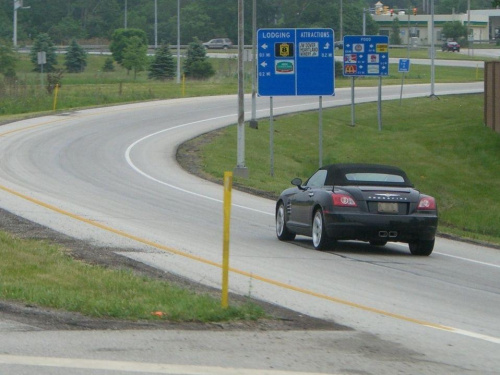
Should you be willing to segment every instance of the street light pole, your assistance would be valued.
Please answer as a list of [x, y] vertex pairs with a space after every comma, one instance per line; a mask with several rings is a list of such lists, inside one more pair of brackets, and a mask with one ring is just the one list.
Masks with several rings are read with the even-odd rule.
[[155, 22], [154, 28], [155, 40], [155, 48], [156, 50], [158, 45], [157, 34], [157, 0], [155, 0], [154, 3]]
[[243, 63], [244, 43], [244, 0], [238, 0], [238, 113], [237, 136], [237, 164], [234, 170], [234, 174], [239, 177], [248, 178], [248, 170], [245, 165], [245, 144], [244, 99]]
[[434, 85], [435, 83], [435, 45], [434, 36], [435, 32], [434, 27], [435, 27], [434, 20], [434, 0], [431, 0], [431, 25], [430, 29], [431, 33], [431, 91], [430, 98], [435, 97]]
[[125, 0], [124, 18], [124, 29], [127, 29], [127, 0]]
[[250, 128], [258, 129], [258, 122], [256, 119], [256, 91], [257, 69], [256, 48], [257, 50], [256, 43], [256, 13], [257, 11], [256, 0], [253, 0], [252, 19], [252, 106], [251, 119], [249, 123]]
[[340, 32], [340, 36], [339, 40], [343, 40], [343, 0], [340, 0]]
[[17, 10], [20, 9], [29, 9], [30, 7], [31, 6], [25, 7], [23, 7], [23, 3], [22, 0], [14, 0], [13, 17], [13, 45], [15, 49], [17, 46]]
[[181, 81], [180, 76], [180, 0], [177, 0], [177, 79], [175, 83], [180, 84]]

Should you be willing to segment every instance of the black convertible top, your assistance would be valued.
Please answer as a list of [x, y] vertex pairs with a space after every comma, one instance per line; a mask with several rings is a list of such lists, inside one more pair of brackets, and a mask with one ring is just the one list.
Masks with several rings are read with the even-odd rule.
[[327, 170], [327, 177], [324, 185], [333, 186], [362, 185], [374, 185], [374, 182], [358, 181], [354, 183], [345, 176], [351, 173], [374, 173], [400, 176], [405, 182], [386, 181], [377, 183], [377, 185], [383, 185], [405, 187], [413, 187], [405, 172], [397, 167], [385, 165], [373, 164], [349, 163], [342, 164], [334, 164], [323, 166], [318, 170]]

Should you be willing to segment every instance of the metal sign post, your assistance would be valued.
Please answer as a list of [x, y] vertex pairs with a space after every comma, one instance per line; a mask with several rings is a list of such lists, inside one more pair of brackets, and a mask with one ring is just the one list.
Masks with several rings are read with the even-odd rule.
[[42, 90], [44, 85], [43, 78], [43, 67], [45, 63], [46, 65], [46, 52], [44, 51], [42, 51], [37, 53], [37, 61], [38, 63], [41, 67], [41, 84]]

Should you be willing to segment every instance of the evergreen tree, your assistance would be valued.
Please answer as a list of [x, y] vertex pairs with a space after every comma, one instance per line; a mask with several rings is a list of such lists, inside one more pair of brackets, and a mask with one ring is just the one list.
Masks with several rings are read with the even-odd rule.
[[87, 54], [85, 50], [77, 43], [74, 38], [71, 43], [67, 49], [67, 52], [65, 56], [65, 64], [66, 68], [69, 73], [76, 73], [83, 72], [87, 64]]
[[128, 70], [134, 70], [134, 80], [138, 72], [145, 70], [148, 61], [147, 54], [147, 48], [148, 48], [138, 36], [132, 36], [128, 41], [127, 47], [123, 50], [123, 56], [122, 65]]
[[4, 40], [0, 40], [0, 73], [7, 77], [14, 78], [16, 74], [15, 75], [15, 70], [17, 59], [12, 48], [12, 43]]
[[113, 59], [110, 57], [106, 58], [106, 59], [102, 69], [105, 72], [111, 72], [115, 70], [113, 63]]
[[163, 80], [172, 79], [175, 75], [175, 71], [176, 65], [168, 44], [163, 44], [156, 52], [154, 58], [150, 66], [148, 76], [149, 79]]
[[44, 72], [51, 72], [56, 69], [57, 61], [56, 48], [54, 44], [48, 34], [42, 33], [35, 38], [33, 46], [30, 52], [31, 62], [34, 64], [35, 68], [34, 70], [40, 72], [41, 70], [41, 65], [38, 64], [38, 52], [46, 52], [46, 62], [43, 66]]
[[201, 43], [197, 38], [194, 38], [194, 41], [189, 44], [187, 52], [187, 57], [184, 63], [184, 72], [187, 77], [198, 79], [203, 79], [208, 78], [214, 75], [215, 71], [210, 63], [207, 59], [205, 47]]

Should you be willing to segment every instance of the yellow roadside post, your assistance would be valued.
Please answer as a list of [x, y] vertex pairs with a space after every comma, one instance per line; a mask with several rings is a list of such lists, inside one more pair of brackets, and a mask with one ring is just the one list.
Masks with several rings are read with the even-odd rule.
[[223, 269], [222, 280], [222, 308], [228, 308], [228, 285], [229, 263], [229, 249], [230, 227], [231, 200], [232, 184], [233, 176], [232, 172], [226, 171], [224, 174], [224, 206], [223, 211], [224, 211], [223, 234], [223, 264], [222, 271]]
[[56, 84], [54, 94], [53, 108], [54, 112], [56, 110], [57, 100], [58, 92], [59, 88], [59, 84]]

